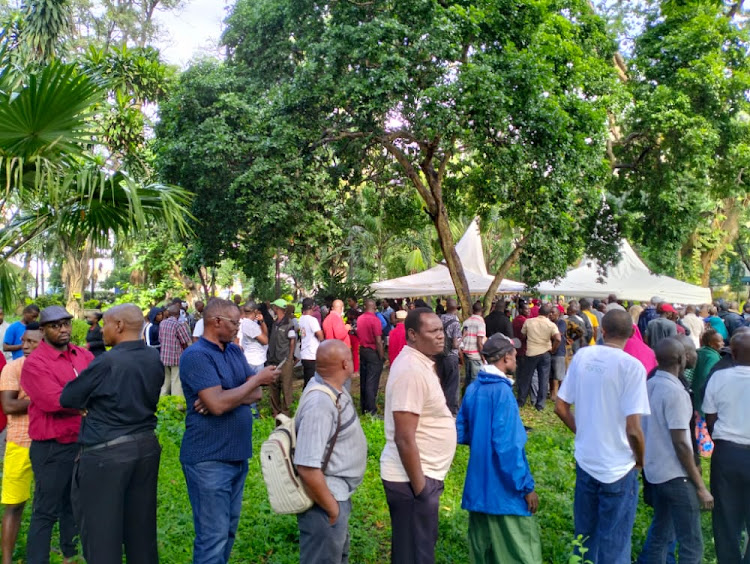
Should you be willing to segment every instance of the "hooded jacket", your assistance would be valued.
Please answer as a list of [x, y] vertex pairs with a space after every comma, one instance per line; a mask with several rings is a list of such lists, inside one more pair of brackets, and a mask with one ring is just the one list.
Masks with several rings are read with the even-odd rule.
[[148, 314], [148, 322], [144, 329], [144, 339], [149, 346], [156, 348], [160, 348], [159, 333], [159, 329], [158, 325], [155, 321], [156, 316], [160, 313], [164, 311], [164, 309], [160, 307], [152, 307]]
[[524, 496], [534, 490], [535, 485], [530, 470], [525, 450], [527, 437], [512, 389], [513, 382], [494, 366], [485, 365], [479, 373], [476, 381], [468, 387], [457, 417], [458, 443], [471, 446], [461, 508], [469, 511], [497, 515], [512, 515], [531, 516]]

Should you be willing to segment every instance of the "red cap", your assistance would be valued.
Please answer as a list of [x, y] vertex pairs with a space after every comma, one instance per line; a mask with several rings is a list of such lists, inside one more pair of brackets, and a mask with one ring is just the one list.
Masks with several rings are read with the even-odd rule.
[[671, 305], [667, 303], [660, 304], [660, 306], [662, 312], [676, 313], [676, 311]]

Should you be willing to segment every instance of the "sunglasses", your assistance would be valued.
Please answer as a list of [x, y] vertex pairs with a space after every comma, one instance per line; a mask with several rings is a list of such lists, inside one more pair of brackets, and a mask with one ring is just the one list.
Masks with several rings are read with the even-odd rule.
[[43, 326], [56, 330], [58, 330], [64, 327], [71, 327], [73, 322], [69, 319], [58, 321], [55, 322], [47, 323]]

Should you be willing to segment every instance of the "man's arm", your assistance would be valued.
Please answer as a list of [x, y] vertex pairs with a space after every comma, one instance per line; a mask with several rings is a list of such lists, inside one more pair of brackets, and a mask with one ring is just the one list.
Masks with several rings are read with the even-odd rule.
[[218, 416], [235, 409], [241, 405], [246, 404], [260, 386], [272, 383], [276, 378], [279, 372], [275, 366], [267, 366], [257, 374], [247, 379], [242, 385], [232, 389], [223, 389], [221, 385], [203, 389], [198, 392], [198, 397], [210, 414]]
[[264, 321], [261, 321], [259, 324], [260, 334], [254, 338], [262, 345], [267, 345], [269, 338], [268, 333], [268, 329]]
[[555, 413], [570, 430], [575, 434], [577, 430], [575, 419], [574, 415], [571, 410], [571, 405], [558, 397], [555, 403]]
[[322, 342], [325, 338], [324, 334], [322, 330], [319, 330], [314, 333], [314, 334], [318, 341]]
[[298, 465], [296, 467], [307, 492], [311, 499], [318, 505], [325, 510], [329, 517], [329, 524], [334, 525], [339, 515], [339, 505], [327, 486], [322, 469]]
[[63, 389], [62, 385], [58, 383], [54, 377], [48, 374], [46, 367], [42, 364], [34, 363], [33, 355], [26, 360], [22, 370], [21, 383], [22, 387], [30, 398], [40, 410], [49, 413], [77, 415], [79, 413], [77, 409], [70, 409], [62, 407], [60, 403], [60, 397]]
[[636, 460], [636, 468], [643, 468], [645, 449], [645, 440], [641, 425], [641, 414], [634, 414], [626, 416], [626, 432], [627, 438]]
[[378, 335], [378, 336], [375, 337], [376, 344], [376, 348], [378, 355], [378, 356], [382, 361], [384, 358], [384, 347], [382, 337]]
[[394, 438], [399, 454], [400, 459], [409, 478], [412, 490], [415, 495], [419, 495], [424, 489], [426, 482], [424, 474], [422, 470], [419, 451], [416, 441], [416, 430], [419, 420], [419, 415], [411, 412], [401, 412], [393, 411], [395, 431]]
[[27, 399], [18, 399], [19, 392], [17, 391], [2, 390], [0, 393], [0, 402], [3, 412], [7, 415], [18, 415], [27, 413], [30, 401]]
[[714, 499], [706, 487], [697, 466], [696, 466], [692, 447], [685, 437], [685, 429], [670, 429], [670, 433], [673, 446], [680, 462], [688, 474], [688, 476], [695, 486], [701, 509], [706, 510], [712, 509], [714, 504]]
[[89, 398], [109, 372], [108, 368], [104, 362], [95, 362], [86, 369], [75, 379], [68, 382], [62, 390], [60, 397], [60, 404], [64, 407], [80, 410], [86, 408]]
[[3, 343], [3, 351], [6, 352], [14, 352], [22, 349], [22, 344], [16, 345], [12, 345], [7, 343]]
[[189, 331], [187, 323], [179, 322], [176, 329], [176, 334], [177, 338], [180, 343], [183, 350], [192, 344], [192, 337]]
[[561, 336], [559, 332], [553, 335], [551, 339], [551, 354], [555, 354], [561, 344]]
[[709, 435], [713, 435], [714, 427], [715, 424], [718, 419], [718, 413], [705, 413], [705, 417], [707, 428]]
[[289, 349], [288, 362], [292, 362], [295, 358], [294, 353], [297, 339], [296, 338], [290, 338], [289, 341]]
[[486, 338], [487, 337], [481, 336], [477, 336], [477, 348], [480, 353], [482, 352], [484, 343]]

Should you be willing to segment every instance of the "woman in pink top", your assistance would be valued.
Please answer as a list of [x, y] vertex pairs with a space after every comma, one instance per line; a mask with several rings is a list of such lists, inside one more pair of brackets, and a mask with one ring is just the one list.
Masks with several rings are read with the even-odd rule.
[[644, 343], [640, 331], [636, 325], [633, 325], [633, 334], [627, 342], [624, 348], [624, 351], [640, 361], [646, 370], [647, 374], [651, 372], [657, 365], [657, 362], [654, 351]]

